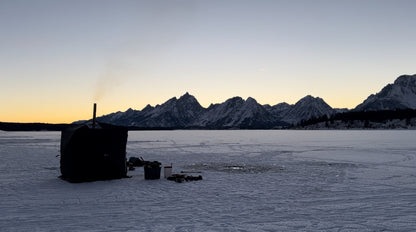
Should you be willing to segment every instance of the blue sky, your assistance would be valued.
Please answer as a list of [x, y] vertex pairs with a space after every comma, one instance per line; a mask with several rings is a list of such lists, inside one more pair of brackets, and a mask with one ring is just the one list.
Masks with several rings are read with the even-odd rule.
[[45, 122], [69, 122], [90, 117], [93, 101], [98, 103], [98, 114], [105, 114], [130, 108], [141, 109], [147, 104], [155, 105], [188, 92], [196, 97], [203, 106], [224, 101], [235, 96], [252, 97], [262, 104], [293, 103], [307, 95], [319, 96], [333, 107], [352, 108], [402, 74], [414, 74], [416, 59], [415, 1], [268, 1], [264, 0], [250, 1], [179, 1], [175, 0], [157, 1], [8, 1], [0, 0], [0, 27], [2, 31], [0, 38], [0, 121]]

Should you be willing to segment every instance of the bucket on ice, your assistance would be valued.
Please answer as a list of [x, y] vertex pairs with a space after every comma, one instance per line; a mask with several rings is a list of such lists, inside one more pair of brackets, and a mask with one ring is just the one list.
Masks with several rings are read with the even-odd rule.
[[160, 174], [161, 168], [159, 167], [144, 167], [144, 175], [146, 180], [149, 180], [160, 179]]
[[164, 177], [166, 178], [172, 175], [172, 166], [165, 166], [164, 169]]
[[160, 179], [161, 166], [160, 168], [161, 163], [157, 161], [152, 161], [154, 162], [149, 162], [145, 165], [144, 166], [144, 175], [146, 180]]

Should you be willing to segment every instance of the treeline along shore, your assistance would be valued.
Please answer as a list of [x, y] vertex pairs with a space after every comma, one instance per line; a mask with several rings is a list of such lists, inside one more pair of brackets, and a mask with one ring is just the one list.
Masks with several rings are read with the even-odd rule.
[[407, 128], [414, 129], [416, 126], [416, 109], [397, 109], [395, 110], [367, 111], [353, 111], [335, 114], [329, 117], [325, 115], [318, 118], [312, 118], [308, 120], [304, 120], [295, 126], [293, 127], [304, 129], [321, 129], [325, 128], [330, 129], [378, 129], [403, 129]]
[[[62, 124], [40, 123], [27, 123], [5, 122], [0, 122], [0, 130], [3, 131], [61, 131], [69, 127], [72, 127], [78, 125], [76, 124]], [[156, 127], [158, 128], [152, 127], [147, 128], [135, 127], [128, 127], [128, 130], [165, 130], [182, 129], [180, 128], [162, 128]]]
[[0, 122], [0, 130], [7, 131], [60, 131], [70, 126], [72, 124], [60, 124], [40, 123], [18, 123], [12, 122], [14, 123], [8, 122]]

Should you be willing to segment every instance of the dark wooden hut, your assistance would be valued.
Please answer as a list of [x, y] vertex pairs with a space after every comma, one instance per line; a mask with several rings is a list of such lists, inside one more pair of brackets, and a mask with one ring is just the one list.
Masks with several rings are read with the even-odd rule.
[[127, 128], [113, 125], [95, 122], [95, 104], [94, 106], [94, 114], [93, 123], [75, 126], [63, 130], [61, 136], [61, 149], [60, 163], [61, 177], [70, 182], [83, 182], [90, 181], [114, 179], [126, 177], [127, 172], [126, 161], [126, 148], [128, 131]]

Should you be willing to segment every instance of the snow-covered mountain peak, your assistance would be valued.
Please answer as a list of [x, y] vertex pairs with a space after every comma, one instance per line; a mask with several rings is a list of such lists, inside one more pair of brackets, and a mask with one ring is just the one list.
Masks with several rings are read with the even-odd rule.
[[179, 98], [179, 100], [190, 99], [195, 98], [187, 92]]
[[229, 108], [230, 107], [241, 106], [245, 102], [242, 98], [237, 96], [238, 97], [234, 97], [227, 100], [226, 101], [224, 104], [225, 104], [225, 106]]
[[256, 107], [260, 106], [256, 100], [254, 98], [248, 97], [246, 101], [245, 100], [245, 104], [251, 107]]
[[248, 97], [246, 101], [246, 102], [250, 102], [257, 103], [257, 102], [254, 98], [250, 97]]
[[150, 104], [147, 104], [146, 107], [145, 106], [142, 110], [142, 112], [144, 112], [154, 109]]
[[269, 112], [254, 99], [250, 97], [244, 100], [240, 97], [234, 97], [227, 100], [223, 103], [211, 105], [201, 116], [198, 122], [193, 126], [208, 128], [272, 128], [284, 125], [286, 124], [276, 119], [276, 117]]
[[306, 120], [314, 117], [329, 116], [335, 113], [335, 112], [322, 98], [316, 97], [310, 96], [312, 95], [308, 95], [298, 101], [295, 105], [291, 107], [284, 113], [283, 117], [286, 122], [294, 124], [298, 123], [302, 120]]
[[279, 103], [271, 107], [276, 108], [289, 108], [291, 105], [285, 102], [281, 102], [283, 103]]
[[239, 97], [240, 96], [237, 96], [233, 97], [227, 100], [226, 102], [229, 102], [227, 101], [232, 102], [243, 102], [244, 101], [243, 98]]
[[395, 80], [393, 84], [389, 84], [384, 87], [379, 93], [370, 95], [364, 102], [357, 106], [354, 110], [357, 111], [368, 111], [387, 110], [404, 109], [409, 108], [416, 109], [416, 75], [402, 75]]
[[306, 96], [299, 100], [300, 101], [310, 101], [315, 99], [316, 98], [311, 95], [306, 95]]
[[405, 87], [416, 87], [416, 74], [412, 75], [403, 75], [398, 77], [394, 82], [395, 85], [399, 85]]
[[322, 107], [328, 108], [329, 106], [323, 99], [318, 97], [314, 97], [310, 95], [307, 95], [298, 101], [295, 105], [302, 106], [308, 106], [313, 105], [319, 107], [324, 106]]
[[200, 105], [196, 98], [188, 93], [187, 91], [185, 94], [178, 99], [178, 102], [181, 104], [196, 104]]

